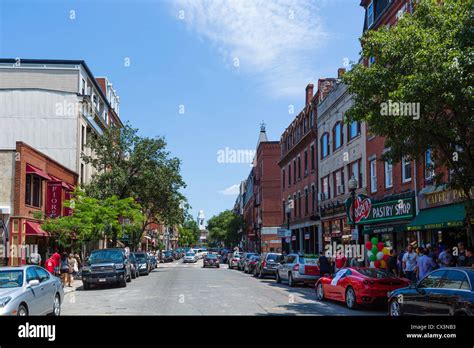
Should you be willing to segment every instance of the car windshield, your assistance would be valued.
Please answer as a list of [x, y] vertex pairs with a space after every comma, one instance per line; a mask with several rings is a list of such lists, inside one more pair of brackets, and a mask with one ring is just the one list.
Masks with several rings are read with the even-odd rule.
[[170, 256], [172, 253], [169, 251], [168, 251], [164, 253], [166, 257], [167, 256]]
[[10, 288], [21, 287], [23, 283], [23, 271], [21, 270], [12, 270], [8, 271], [0, 271], [0, 288]]
[[103, 249], [105, 250], [93, 251], [91, 254], [89, 258], [89, 263], [94, 264], [92, 263], [113, 262], [122, 262], [123, 260], [123, 255], [122, 251], [118, 250], [109, 250]]
[[270, 254], [269, 256], [268, 254], [267, 260], [270, 261], [275, 261], [275, 262], [280, 260], [281, 256], [274, 254]]
[[378, 269], [358, 269], [357, 271], [361, 274], [370, 278], [374, 278], [379, 279], [392, 277], [394, 276], [384, 270]]
[[139, 261], [141, 261], [145, 260], [146, 257], [145, 254], [134, 254], [136, 259]]
[[217, 255], [213, 254], [209, 254], [208, 253], [207, 258], [211, 258], [212, 259], [217, 258]]
[[247, 253], [246, 258], [249, 259], [254, 256], [256, 256], [256, 254], [248, 254]]
[[186, 253], [186, 256], [192, 257], [195, 256], [195, 253]]

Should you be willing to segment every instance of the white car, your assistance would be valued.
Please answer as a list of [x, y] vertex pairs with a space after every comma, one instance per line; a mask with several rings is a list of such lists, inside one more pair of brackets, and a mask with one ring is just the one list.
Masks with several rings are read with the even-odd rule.
[[197, 262], [197, 258], [196, 254], [192, 252], [189, 252], [185, 254], [183, 261], [183, 263], [193, 263]]

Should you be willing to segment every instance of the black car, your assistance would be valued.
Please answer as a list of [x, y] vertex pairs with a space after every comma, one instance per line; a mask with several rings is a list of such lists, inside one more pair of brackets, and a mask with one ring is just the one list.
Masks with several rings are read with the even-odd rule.
[[251, 256], [258, 255], [258, 254], [251, 252], [245, 252], [241, 258], [238, 264], [238, 268], [240, 271], [244, 271], [245, 265], [249, 260]]
[[140, 274], [139, 271], [139, 265], [137, 260], [134, 254], [132, 252], [129, 257], [131, 268], [132, 279], [138, 278]]
[[203, 264], [203, 268], [208, 267], [215, 267], [220, 268], [220, 259], [218, 255], [216, 254], [208, 254], [208, 255], [204, 257]]
[[264, 253], [261, 257], [256, 266], [254, 270], [254, 275], [260, 277], [258, 278], [263, 278], [268, 275], [275, 276], [276, 274], [276, 267], [280, 262], [283, 256], [279, 253], [275, 253], [269, 252], [271, 253]]
[[417, 283], [409, 287], [401, 288], [391, 292], [388, 299], [388, 313], [390, 316], [411, 315], [434, 315], [438, 316], [453, 315], [474, 315], [474, 269], [470, 268], [457, 267], [455, 268], [443, 268], [435, 270], [430, 273]]
[[163, 254], [163, 261], [166, 262], [173, 262], [174, 260], [173, 253], [170, 251], [165, 251]]
[[148, 256], [145, 252], [134, 252], [133, 254], [137, 260], [139, 273], [141, 275], [148, 275], [151, 269], [151, 267]]
[[92, 284], [96, 285], [113, 283], [118, 284], [123, 287], [126, 287], [126, 282], [130, 282], [132, 278], [130, 262], [126, 255], [124, 248], [112, 248], [110, 249], [105, 249], [93, 250], [87, 260], [85, 265], [82, 270], [82, 280], [84, 290], [89, 290]]

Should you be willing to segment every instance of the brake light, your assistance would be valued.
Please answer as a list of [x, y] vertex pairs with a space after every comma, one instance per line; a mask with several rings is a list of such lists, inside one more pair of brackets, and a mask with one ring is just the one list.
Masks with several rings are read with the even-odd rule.
[[293, 270], [295, 271], [299, 271], [299, 264], [295, 264], [297, 265], [294, 265]]

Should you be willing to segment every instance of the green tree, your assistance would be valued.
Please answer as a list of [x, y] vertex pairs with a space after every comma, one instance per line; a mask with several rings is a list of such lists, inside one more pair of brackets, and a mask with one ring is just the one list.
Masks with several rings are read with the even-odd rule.
[[98, 172], [93, 178], [90, 184], [85, 187], [87, 194], [98, 199], [104, 199], [114, 195], [121, 198], [133, 197], [141, 206], [144, 219], [141, 228], [142, 234], [150, 223], [164, 223], [168, 225], [174, 225], [182, 223], [186, 212], [189, 207], [180, 190], [186, 187], [180, 173], [180, 160], [170, 155], [166, 148], [166, 141], [161, 137], [151, 138], [139, 136], [137, 130], [127, 124], [123, 127], [110, 127], [101, 137], [91, 137], [87, 145], [93, 150], [94, 156], [83, 156], [84, 161], [91, 164]]
[[[354, 104], [346, 115], [348, 123], [355, 120], [368, 122], [370, 133], [385, 137], [385, 146], [388, 150], [381, 159], [398, 162], [405, 156], [417, 160], [426, 150], [431, 149], [435, 168], [445, 168], [451, 171], [449, 187], [462, 190], [467, 198], [474, 183], [474, 168], [473, 57], [473, 0], [460, 1], [454, 0], [420, 0], [414, 7], [413, 15], [405, 14], [396, 25], [367, 31], [361, 39], [363, 58], [367, 60], [373, 57], [374, 63], [369, 66], [357, 64], [343, 78], [353, 96]], [[401, 106], [398, 102], [420, 104], [419, 118], [413, 111], [411, 117], [397, 115], [397, 108], [392, 108], [389, 116], [386, 115], [387, 105]], [[440, 182], [441, 174], [435, 177], [436, 182]]]
[[240, 240], [240, 236], [239, 232], [243, 227], [243, 220], [241, 216], [234, 214], [231, 210], [226, 210], [217, 215], [212, 217], [208, 222], [208, 226], [209, 236], [210, 241], [214, 243], [224, 243], [224, 245], [228, 247], [232, 247], [238, 244]]
[[192, 246], [196, 244], [199, 239], [200, 235], [200, 232], [197, 223], [193, 220], [188, 218], [183, 225], [179, 227], [179, 242], [180, 246]]

